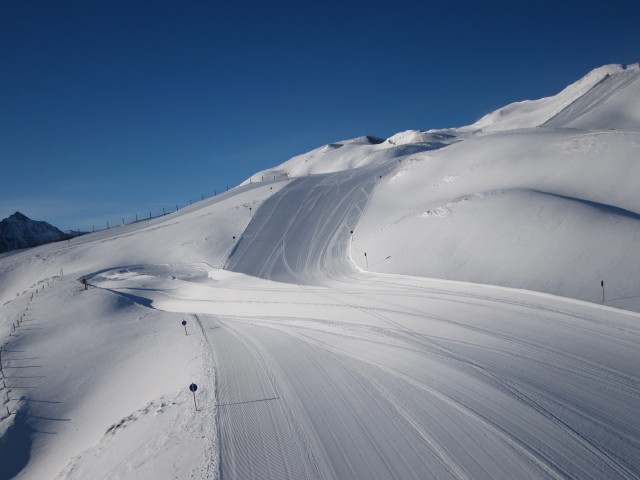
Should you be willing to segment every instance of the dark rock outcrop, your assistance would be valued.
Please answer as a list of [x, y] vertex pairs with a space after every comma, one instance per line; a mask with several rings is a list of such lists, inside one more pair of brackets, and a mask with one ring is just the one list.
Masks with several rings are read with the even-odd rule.
[[37, 246], [46, 243], [62, 240], [66, 238], [65, 234], [57, 228], [44, 221], [34, 221], [19, 212], [17, 212], [0, 222], [0, 253], [16, 249], [27, 248]]

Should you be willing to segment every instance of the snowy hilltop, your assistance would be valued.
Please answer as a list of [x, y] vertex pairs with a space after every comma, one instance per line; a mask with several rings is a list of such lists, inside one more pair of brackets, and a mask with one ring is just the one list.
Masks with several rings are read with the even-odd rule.
[[[640, 67], [636, 64], [629, 66], [614, 65], [599, 67], [552, 98], [514, 103], [489, 114], [471, 126], [455, 129], [401, 132], [382, 142], [371, 142], [363, 138], [333, 143], [292, 159], [277, 167], [254, 175], [250, 182], [263, 178], [298, 177], [388, 165], [386, 172], [376, 181], [365, 212], [349, 228], [357, 228], [351, 246], [356, 266], [379, 272], [405, 274], [516, 287], [587, 300], [598, 301], [601, 281], [609, 282], [616, 291], [616, 306], [640, 310], [640, 250], [636, 247], [640, 234], [640, 197], [637, 193], [637, 180], [640, 176]], [[256, 266], [246, 272], [256, 274]]]
[[20, 212], [16, 212], [4, 220], [0, 221], [0, 253], [11, 250], [32, 247], [64, 239], [65, 235], [60, 230], [46, 222], [31, 220]]
[[465, 127], [401, 132], [385, 140], [367, 136], [331, 143], [258, 173], [234, 189], [164, 216], [0, 256], [0, 357], [2, 408], [0, 415], [0, 479], [42, 479], [389, 479], [640, 478], [640, 202], [640, 65], [600, 67], [552, 97], [508, 105]]

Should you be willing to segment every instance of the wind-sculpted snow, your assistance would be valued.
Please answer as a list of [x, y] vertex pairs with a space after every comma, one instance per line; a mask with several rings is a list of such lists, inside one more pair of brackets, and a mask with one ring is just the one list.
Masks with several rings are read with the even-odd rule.
[[612, 75], [608, 75], [595, 85], [587, 92], [542, 125], [545, 127], [564, 127], [586, 129], [610, 129], [640, 131], [640, 65], [634, 65], [621, 72]]
[[[616, 84], [617, 87], [625, 87], [625, 81], [620, 82], [620, 78], [638, 77], [638, 64], [629, 66], [619, 65], [606, 65], [593, 70], [576, 82], [568, 86], [556, 95], [538, 100], [528, 100], [508, 105], [486, 115], [472, 125], [462, 129], [479, 130], [483, 132], [496, 132], [517, 129], [537, 127], [557, 116], [554, 126], [562, 127], [574, 119], [572, 104], [582, 102], [582, 96], [593, 99], [592, 93], [596, 92], [596, 97], [603, 93], [605, 97], [613, 92], [618, 93], [615, 89], [609, 90], [597, 90], [598, 86], [608, 81], [607, 85]], [[634, 100], [635, 89], [629, 89], [624, 92], [626, 100]], [[618, 104], [622, 111], [633, 112], [634, 105]], [[593, 128], [608, 128], [606, 124], [600, 122], [598, 126]]]

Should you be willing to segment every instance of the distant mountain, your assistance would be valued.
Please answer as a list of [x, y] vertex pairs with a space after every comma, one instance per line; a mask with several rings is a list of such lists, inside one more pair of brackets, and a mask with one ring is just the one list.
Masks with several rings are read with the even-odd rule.
[[30, 219], [26, 216], [19, 212], [17, 212], [0, 222], [0, 253], [11, 250], [32, 247], [51, 242], [62, 240], [66, 238], [65, 234], [57, 228], [44, 221], [35, 221]]

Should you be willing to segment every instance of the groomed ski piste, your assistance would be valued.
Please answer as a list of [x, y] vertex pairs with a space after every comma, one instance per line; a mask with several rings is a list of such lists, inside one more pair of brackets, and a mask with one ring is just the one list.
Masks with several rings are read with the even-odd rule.
[[553, 97], [510, 105], [465, 128], [403, 132], [385, 140], [366, 137], [330, 144], [257, 174], [232, 190], [169, 215], [0, 256], [0, 337], [1, 353], [0, 480], [17, 479], [635, 479], [640, 478], [640, 258], [640, 67], [612, 65], [601, 67]]

